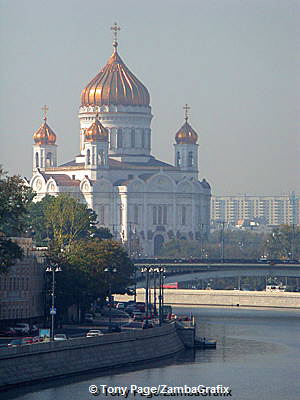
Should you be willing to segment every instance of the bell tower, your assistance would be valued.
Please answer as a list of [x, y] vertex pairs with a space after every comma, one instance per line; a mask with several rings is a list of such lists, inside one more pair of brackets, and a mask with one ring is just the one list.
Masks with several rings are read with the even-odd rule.
[[44, 112], [44, 122], [34, 134], [33, 137], [34, 141], [33, 150], [33, 171], [35, 172], [37, 169], [44, 170], [48, 168], [55, 167], [57, 166], [57, 154], [56, 135], [47, 123], [47, 112], [49, 108], [45, 105], [42, 109]]
[[100, 123], [98, 114], [97, 113], [95, 121], [84, 133], [84, 144], [85, 164], [86, 168], [97, 169], [108, 168], [108, 141], [109, 133], [107, 129]]
[[186, 104], [183, 108], [185, 111], [185, 122], [175, 135], [176, 144], [174, 145], [175, 149], [175, 166], [179, 168], [184, 171], [188, 171], [198, 173], [198, 143], [197, 145], [198, 135], [188, 122], [188, 110], [191, 108]]

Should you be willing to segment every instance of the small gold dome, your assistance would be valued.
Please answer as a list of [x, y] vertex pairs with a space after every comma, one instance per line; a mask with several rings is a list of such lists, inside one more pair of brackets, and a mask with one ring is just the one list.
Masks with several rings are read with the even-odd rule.
[[47, 119], [45, 116], [44, 121], [44, 122], [34, 134], [33, 137], [36, 144], [40, 145], [44, 145], [49, 144], [54, 145], [56, 141], [56, 135], [52, 129], [48, 126], [47, 121], [46, 123]]
[[187, 117], [186, 120], [184, 124], [178, 131], [175, 136], [176, 143], [179, 144], [196, 144], [198, 139], [198, 136], [194, 129], [191, 126], [187, 121]]
[[81, 106], [121, 105], [129, 105], [148, 106], [150, 103], [150, 98], [149, 93], [145, 86], [141, 83], [127, 67], [122, 60], [117, 51], [117, 44], [115, 41], [114, 46], [114, 52], [104, 67], [91, 81], [83, 90], [81, 94]]
[[102, 125], [98, 119], [98, 117], [96, 117], [96, 119], [94, 123], [85, 131], [85, 141], [89, 142], [98, 141], [108, 141], [109, 133], [108, 129], [107, 129]]

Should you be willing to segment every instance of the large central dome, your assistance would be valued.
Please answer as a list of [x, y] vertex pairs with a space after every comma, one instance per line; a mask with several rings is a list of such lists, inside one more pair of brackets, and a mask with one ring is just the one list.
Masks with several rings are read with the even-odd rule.
[[146, 88], [127, 67], [122, 60], [117, 51], [117, 43], [114, 43], [114, 52], [104, 67], [91, 81], [83, 90], [81, 94], [81, 105], [84, 106], [120, 105], [131, 106], [149, 106], [150, 100], [149, 92]]

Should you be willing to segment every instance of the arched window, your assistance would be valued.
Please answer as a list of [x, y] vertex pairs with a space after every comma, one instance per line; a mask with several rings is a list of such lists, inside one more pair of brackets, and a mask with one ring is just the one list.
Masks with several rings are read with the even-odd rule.
[[188, 153], [188, 167], [192, 167], [194, 163], [193, 154], [193, 152], [191, 151], [189, 152]]
[[154, 239], [154, 254], [155, 256], [159, 255], [159, 254], [164, 242], [164, 239], [162, 235], [156, 235]]
[[47, 152], [46, 161], [46, 167], [51, 167], [53, 165], [52, 154], [50, 151], [48, 154]]
[[100, 150], [98, 154], [98, 165], [102, 166], [105, 165], [104, 153], [103, 150]]
[[95, 165], [95, 148], [93, 145], [92, 150], [92, 165]]
[[180, 167], [181, 163], [181, 158], [180, 153], [181, 152], [177, 151], [176, 158], [176, 166], [179, 167]]
[[131, 132], [131, 148], [135, 148], [136, 142], [136, 138], [135, 129], [132, 129]]
[[39, 155], [37, 151], [35, 154], [35, 165], [38, 169], [39, 165]]
[[91, 162], [90, 149], [88, 149], [86, 155], [86, 164], [89, 165], [90, 165]]
[[118, 129], [117, 134], [117, 147], [118, 149], [123, 147], [123, 133], [122, 129]]

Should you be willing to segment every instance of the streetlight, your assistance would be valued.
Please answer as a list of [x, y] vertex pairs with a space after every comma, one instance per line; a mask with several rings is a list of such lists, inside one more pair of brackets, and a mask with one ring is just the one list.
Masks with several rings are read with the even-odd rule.
[[164, 294], [163, 290], [164, 276], [165, 268], [161, 266], [158, 268], [159, 276], [159, 325], [161, 326], [163, 322], [163, 316], [164, 312], [163, 308], [164, 300]]
[[54, 339], [54, 319], [56, 314], [55, 301], [55, 273], [60, 272], [62, 271], [60, 267], [58, 266], [56, 266], [52, 265], [54, 266], [49, 266], [46, 268], [46, 272], [52, 272], [52, 292], [51, 290], [52, 299], [50, 312], [51, 316], [51, 336], [52, 342]]
[[145, 324], [148, 325], [148, 320], [149, 302], [149, 272], [152, 272], [152, 267], [148, 266], [146, 266], [140, 269], [142, 273], [146, 272], [146, 285], [145, 302], [145, 317], [146, 319]]
[[104, 269], [104, 273], [105, 272], [109, 273], [108, 288], [109, 286], [109, 297], [108, 295], [109, 301], [109, 328], [108, 326], [109, 331], [111, 330], [112, 314], [112, 287], [111, 283], [112, 279], [112, 273], [116, 273], [117, 271], [117, 269], [113, 267], [108, 267]]
[[155, 268], [153, 274], [153, 282], [154, 290], [153, 295], [154, 299], [153, 304], [153, 311], [155, 318], [157, 317], [157, 313], [156, 298], [156, 280], [157, 268]]

